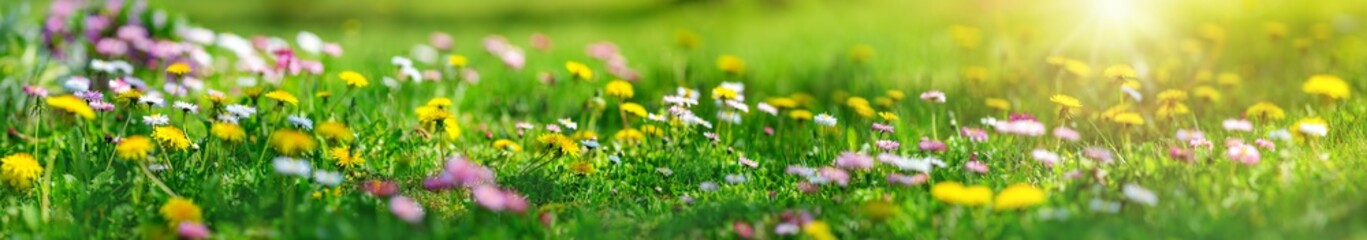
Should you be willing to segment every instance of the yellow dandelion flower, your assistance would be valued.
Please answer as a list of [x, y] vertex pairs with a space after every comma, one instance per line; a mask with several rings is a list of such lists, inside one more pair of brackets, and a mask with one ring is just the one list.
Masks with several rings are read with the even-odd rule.
[[192, 70], [189, 64], [182, 62], [177, 62], [168, 66], [166, 69], [167, 72], [172, 74], [179, 75], [184, 75], [190, 73]]
[[576, 132], [570, 137], [576, 140], [594, 140], [598, 139], [598, 135], [597, 132], [590, 130], [581, 130]]
[[255, 99], [263, 94], [265, 90], [263, 87], [257, 86], [255, 87], [251, 87], [243, 88], [242, 90], [243, 94], [249, 98]]
[[355, 135], [349, 127], [342, 123], [334, 121], [328, 121], [320, 124], [315, 128], [315, 132], [320, 136], [326, 139], [347, 143], [355, 139]]
[[624, 112], [629, 113], [638, 117], [647, 117], [648, 113], [643, 106], [635, 103], [628, 102], [621, 104], [620, 109]]
[[191, 147], [191, 141], [182, 130], [173, 126], [159, 126], [154, 128], [152, 135], [152, 138], [156, 140], [162, 147], [178, 150], [185, 150]]
[[336, 165], [340, 167], [347, 168], [359, 167], [364, 165], [366, 161], [358, 154], [354, 154], [349, 148], [345, 147], [336, 147], [328, 150], [328, 156], [334, 160]]
[[439, 108], [430, 106], [423, 106], [418, 108], [414, 111], [418, 114], [419, 123], [425, 128], [430, 128], [434, 127], [439, 123], [445, 123], [445, 119], [453, 118], [449, 112]]
[[573, 172], [580, 175], [588, 175], [596, 173], [596, 169], [593, 163], [583, 160], [579, 160], [574, 162], [569, 165], [569, 169]]
[[1078, 108], [1082, 107], [1082, 106], [1079, 100], [1073, 97], [1066, 95], [1061, 94], [1057, 94], [1050, 97], [1050, 101], [1056, 103], [1061, 107], [1070, 108]]
[[646, 134], [653, 136], [664, 136], [664, 132], [661, 128], [651, 125], [647, 125], [641, 127], [640, 131]]
[[426, 106], [442, 109], [448, 108], [453, 105], [453, 101], [451, 99], [444, 97], [436, 97], [429, 100], [425, 105]]
[[876, 114], [876, 110], [875, 110], [871, 107], [866, 106], [862, 107], [857, 107], [854, 109], [856, 114], [864, 118], [871, 118]]
[[500, 139], [493, 142], [492, 146], [493, 148], [511, 152], [517, 152], [521, 151], [521, 146], [515, 142], [507, 139]]
[[1118, 81], [1121, 81], [1133, 79], [1137, 77], [1136, 71], [1128, 65], [1119, 64], [1117, 65], [1113, 65], [1103, 70], [1103, 76], [1107, 79]]
[[1264, 101], [1255, 104], [1249, 107], [1245, 112], [1245, 117], [1262, 119], [1267, 120], [1279, 120], [1285, 118], [1285, 111], [1274, 103]]
[[1075, 60], [1067, 60], [1063, 66], [1066, 71], [1071, 74], [1077, 77], [1082, 78], [1087, 78], [1091, 76], [1092, 72], [1091, 67], [1086, 63], [1081, 61]]
[[188, 199], [177, 197], [173, 197], [160, 208], [161, 215], [167, 220], [170, 225], [177, 225], [184, 222], [198, 223], [202, 221], [202, 213], [200, 207]]
[[637, 143], [641, 142], [644, 138], [644, 134], [640, 131], [635, 129], [629, 128], [624, 129], [620, 130], [614, 135], [614, 139], [620, 142], [627, 143]]
[[1159, 102], [1164, 104], [1173, 103], [1184, 101], [1188, 98], [1187, 92], [1180, 90], [1173, 89], [1169, 89], [1161, 92], [1156, 96]]
[[139, 135], [136, 135], [124, 138], [116, 145], [115, 150], [119, 158], [127, 160], [139, 161], [145, 160], [149, 154], [153, 149], [154, 146], [150, 138]]
[[1346, 82], [1338, 76], [1325, 74], [1319, 74], [1311, 77], [1302, 85], [1302, 89], [1306, 94], [1318, 95], [1328, 99], [1339, 100], [1347, 99], [1350, 96], [1351, 92], [1350, 88]]
[[1005, 99], [997, 98], [989, 98], [985, 100], [985, 104], [987, 107], [995, 109], [1001, 111], [1009, 111], [1011, 108], [1011, 103]]
[[994, 200], [993, 207], [997, 210], [1012, 210], [1026, 208], [1038, 205], [1044, 203], [1046, 199], [1046, 195], [1044, 191], [1028, 184], [1014, 184], [1001, 191]]
[[1126, 125], [1130, 126], [1134, 126], [1143, 125], [1145, 121], [1142, 116], [1136, 113], [1128, 112], [1119, 113], [1112, 117], [1112, 121]]
[[1271, 22], [1266, 22], [1264, 25], [1264, 30], [1268, 37], [1274, 39], [1279, 39], [1283, 38], [1287, 35], [1288, 29], [1287, 24], [1280, 22], [1273, 21]]
[[135, 103], [141, 98], [143, 94], [141, 91], [131, 89], [126, 91], [118, 92], [114, 97], [115, 101], [123, 105], [127, 105], [130, 104]]
[[633, 86], [629, 82], [621, 80], [615, 80], [608, 83], [605, 87], [605, 91], [608, 95], [616, 97], [622, 99], [628, 99], [634, 96]]
[[1217, 76], [1217, 84], [1224, 86], [1237, 86], [1242, 83], [1242, 79], [1237, 73], [1229, 72], [1224, 72]]
[[850, 97], [846, 99], [846, 106], [853, 108], [868, 107], [870, 106], [868, 100], [862, 97]]
[[721, 55], [716, 62], [717, 68], [726, 73], [731, 74], [740, 74], [744, 73], [746, 68], [745, 63], [742, 59], [736, 56], [732, 55]]
[[288, 156], [298, 156], [311, 151], [317, 147], [315, 140], [309, 134], [293, 129], [282, 129], [274, 132], [271, 136], [269, 142], [274, 149], [280, 154]]
[[899, 101], [905, 98], [905, 96], [906, 96], [904, 92], [900, 90], [888, 90], [885, 92], [885, 96], [886, 96], [893, 99], [894, 100], [899, 100]]
[[462, 129], [456, 121], [455, 118], [446, 118], [443, 122], [442, 130], [446, 133], [445, 137], [449, 140], [458, 140], [462, 132]]
[[1216, 89], [1212, 87], [1208, 86], [1200, 86], [1193, 89], [1193, 93], [1196, 97], [1209, 102], [1214, 102], [1218, 101], [1222, 98], [1222, 94]]
[[94, 110], [83, 100], [72, 95], [63, 95], [59, 96], [46, 98], [46, 103], [50, 106], [86, 119], [92, 119], [96, 116]]
[[288, 103], [292, 105], [298, 105], [299, 101], [294, 95], [288, 92], [281, 90], [276, 90], [265, 94], [265, 97], [282, 103]]
[[809, 237], [815, 240], [836, 240], [837, 238], [831, 231], [830, 226], [825, 221], [819, 220], [815, 220], [807, 223], [802, 226], [803, 233]]
[[210, 133], [220, 140], [231, 142], [241, 142], [246, 139], [246, 134], [244, 129], [239, 125], [227, 122], [216, 122], [211, 126]]
[[461, 55], [457, 54], [453, 54], [448, 57], [447, 62], [449, 65], [458, 68], [463, 68], [467, 66], [468, 64], [468, 60], [466, 56]]
[[556, 133], [549, 134], [545, 134], [538, 136], [537, 141], [548, 150], [557, 152], [563, 155], [572, 156], [578, 156], [580, 153], [580, 147], [577, 142], [563, 135]]
[[896, 113], [888, 112], [879, 112], [878, 115], [882, 120], [887, 121], [896, 121], [900, 119], [898, 115]]
[[42, 175], [44, 169], [34, 157], [27, 153], [15, 153], [0, 159], [0, 179], [11, 186], [18, 189], [25, 190], [29, 189], [33, 186], [33, 182]]
[[586, 65], [582, 63], [574, 61], [567, 61], [565, 64], [567, 71], [572, 75], [574, 79], [583, 80], [591, 80], [594, 75], [593, 70]]
[[792, 98], [782, 97], [778, 97], [774, 98], [770, 98], [766, 99], [767, 103], [777, 108], [783, 109], [787, 109], [796, 108], [798, 104], [798, 102]]
[[728, 100], [737, 98], [738, 94], [735, 90], [719, 86], [712, 89], [712, 98], [715, 99]]
[[981, 66], [970, 66], [964, 68], [962, 73], [965, 80], [980, 82], [986, 80], [989, 74], [989, 70], [985, 67]]
[[812, 120], [813, 116], [813, 113], [809, 111], [805, 110], [795, 110], [790, 112], [789, 112], [788, 116], [793, 119], [799, 121], [805, 121]]
[[365, 87], [369, 84], [365, 76], [357, 72], [348, 70], [343, 72], [338, 75], [340, 79], [345, 81], [348, 87], [359, 88]]
[[882, 96], [874, 98], [874, 103], [879, 106], [887, 108], [892, 108], [896, 102], [892, 99], [887, 97]]

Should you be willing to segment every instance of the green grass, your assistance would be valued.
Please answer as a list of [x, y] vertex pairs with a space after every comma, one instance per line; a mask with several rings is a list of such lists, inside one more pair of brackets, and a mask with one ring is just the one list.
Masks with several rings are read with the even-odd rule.
[[[1358, 123], [1367, 112], [1361, 96], [1367, 53], [1360, 29], [1344, 27], [1300, 52], [1291, 42], [1311, 35], [1316, 23], [1344, 24], [1367, 10], [1351, 2], [1237, 1], [1196, 3], [1160, 0], [1145, 28], [1087, 24], [1088, 12], [1069, 1], [1025, 2], [871, 1], [550, 1], [531, 3], [416, 1], [349, 1], [314, 3], [257, 1], [216, 3], [153, 1], [173, 16], [217, 30], [242, 34], [269, 34], [292, 41], [297, 30], [308, 30], [346, 46], [343, 58], [326, 60], [326, 75], [290, 77], [273, 88], [291, 92], [302, 100], [298, 106], [281, 108], [269, 100], [256, 101], [260, 114], [241, 123], [252, 139], [231, 145], [213, 138], [207, 129], [215, 113], [201, 92], [179, 99], [201, 104], [202, 113], [188, 116], [169, 108], [120, 107], [89, 121], [76, 119], [23, 94], [22, 86], [38, 84], [60, 94], [62, 76], [91, 74], [46, 57], [33, 40], [5, 28], [0, 77], [0, 127], [31, 137], [0, 136], [0, 156], [23, 152], [35, 155], [48, 175], [36, 181], [51, 184], [35, 190], [0, 189], [0, 238], [173, 238], [158, 210], [169, 197], [143, 174], [136, 163], [115, 159], [106, 135], [150, 135], [153, 128], [129, 121], [153, 113], [165, 113], [202, 148], [192, 151], [158, 150], [153, 158], [174, 167], [155, 175], [177, 194], [194, 200], [217, 239], [268, 238], [694, 239], [735, 238], [731, 222], [762, 223], [755, 231], [769, 239], [784, 210], [808, 210], [843, 239], [1076, 239], [1229, 238], [1244, 239], [1363, 238], [1366, 207], [1363, 203], [1367, 130]], [[988, 207], [954, 206], [932, 198], [929, 185], [890, 187], [883, 177], [898, 170], [883, 163], [871, 171], [852, 171], [849, 187], [826, 185], [810, 195], [797, 190], [803, 178], [783, 173], [788, 165], [827, 166], [843, 151], [876, 152], [873, 140], [899, 140], [903, 156], [936, 156], [949, 164], [930, 173], [931, 182], [959, 181], [1000, 191], [1013, 183], [1029, 183], [1049, 193], [1044, 204], [1017, 211], [995, 211]], [[365, 168], [349, 170], [340, 195], [311, 196], [326, 187], [273, 173], [270, 161], [277, 153], [268, 147], [270, 132], [288, 127], [288, 114], [347, 122], [359, 137], [349, 145], [367, 158]], [[584, 55], [584, 44], [612, 40], [642, 76], [632, 99], [658, 115], [668, 113], [660, 99], [680, 86], [701, 90], [704, 100], [692, 111], [718, 125], [714, 130], [632, 120], [633, 126], [652, 125], [667, 129], [665, 137], [650, 137], [639, 145], [613, 143], [613, 134], [624, 127], [614, 98], [602, 110], [584, 107], [609, 81], [605, 65]], [[386, 88], [379, 79], [396, 74], [388, 58], [404, 54], [434, 31], [450, 32], [457, 42], [453, 53], [467, 55], [483, 79], [476, 85], [449, 79]], [[493, 169], [501, 186], [521, 192], [533, 205], [526, 214], [492, 212], [474, 203], [466, 190], [427, 192], [421, 181], [441, 168], [442, 156], [458, 153]], [[719, 122], [708, 93], [722, 81], [743, 81], [748, 104], [802, 92], [816, 97], [805, 109], [835, 116], [840, 124], [831, 129], [752, 111], [738, 126]], [[1010, 99], [1014, 112], [1034, 114], [1050, 128], [1066, 123], [1083, 134], [1081, 142], [1064, 142], [1048, 136], [1032, 138], [993, 133], [986, 143], [973, 143], [957, 134], [959, 127], [984, 127], [979, 118], [1008, 116], [981, 104], [989, 97]], [[1256, 139], [1312, 115], [1329, 121], [1330, 135], [1310, 142], [1280, 142], [1254, 166], [1238, 165], [1224, 156], [1224, 138]], [[1114, 63], [1140, 67], [1144, 100], [1135, 108], [1149, 123], [1126, 128], [1101, 117], [1102, 112], [1125, 97], [1099, 75]], [[1216, 84], [1197, 77], [1203, 72], [1240, 74], [1243, 84], [1219, 88], [1224, 98], [1216, 102], [1186, 101], [1193, 113], [1169, 120], [1155, 117], [1157, 92]], [[559, 118], [574, 118], [583, 130], [596, 132], [605, 147], [578, 157], [553, 158], [534, 139]], [[463, 133], [451, 143], [421, 136], [415, 109], [434, 97], [449, 97]], [[408, 224], [390, 214], [387, 201], [366, 195], [356, 185], [371, 179], [395, 180], [403, 193], [422, 202], [428, 215], [421, 224]], [[844, 103], [847, 96], [880, 97], [888, 90], [904, 91], [908, 98], [877, 109], [899, 114], [895, 134], [880, 136], [868, 131], [875, 118], [861, 117]], [[1249, 105], [1268, 100], [1286, 109], [1287, 119], [1258, 123], [1251, 134], [1221, 130], [1221, 120], [1239, 117]], [[1355, 93], [1349, 100], [1328, 102], [1297, 90], [1308, 76], [1321, 73], [1340, 75]], [[503, 35], [527, 51], [527, 69], [513, 72], [483, 50], [480, 41], [488, 34]], [[1168, 158], [1175, 131], [1199, 127], [1214, 144], [1213, 150], [1198, 150], [1192, 163]], [[1081, 81], [1066, 78], [1043, 60], [1055, 54], [1089, 63], [1094, 76]], [[221, 71], [203, 77], [211, 88], [229, 92], [230, 102], [249, 103], [234, 82], [248, 73]], [[1183, 49], [1190, 40], [1210, 46], [1198, 31], [1205, 22], [1226, 30], [1224, 46], [1194, 54]], [[948, 32], [951, 24], [981, 28], [983, 45], [970, 49], [957, 47]], [[1082, 113], [1068, 121], [1058, 120], [1052, 94], [1068, 94], [1082, 99]], [[1153, 207], [1126, 201], [1121, 187], [1133, 183], [1154, 191], [1160, 201]], [[588, 63], [600, 76], [594, 81], [568, 81], [563, 65], [569, 60]], [[1103, 146], [1115, 152], [1117, 164], [1099, 166], [1079, 156], [1086, 146]], [[716, 69], [715, 60], [722, 54], [738, 55], [748, 63], [744, 75], [728, 75]], [[357, 70], [370, 78], [370, 87], [352, 91], [335, 77], [342, 70]], [[1291, 27], [1287, 39], [1268, 41], [1261, 28], [1266, 21], [1281, 21]], [[696, 32], [702, 39], [699, 49], [678, 49], [672, 36], [680, 29]], [[1051, 169], [1031, 159], [1031, 149], [1057, 151], [1065, 160]], [[886, 219], [871, 217], [862, 207], [889, 198], [895, 212]], [[862, 65], [848, 60], [847, 51], [860, 43], [873, 47], [875, 56]], [[536, 31], [550, 36], [556, 45], [546, 53], [529, 48], [527, 37]], [[941, 154], [915, 150], [922, 136], [945, 141], [950, 148]], [[28, 27], [38, 27], [44, 11], [13, 8], [6, 2], [6, 16], [17, 10]], [[974, 152], [991, 167], [988, 174], [969, 173], [963, 166]], [[1094, 212], [1088, 206], [1094, 198], [1122, 203], [1118, 213]], [[512, 139], [526, 149], [511, 155], [490, 147], [495, 139]], [[949, 98], [943, 105], [920, 101], [916, 95], [931, 89], [943, 90]], [[338, 170], [321, 150], [305, 154], [315, 168]], [[963, 68], [980, 65], [990, 70], [986, 81], [964, 80]], [[156, 87], [166, 79], [161, 69], [141, 69], [135, 74]], [[1066, 171], [1106, 170], [1105, 178], [1064, 179]], [[591, 161], [598, 172], [579, 176], [568, 169], [573, 161]], [[513, 125], [524, 120], [539, 128], [519, 137]], [[555, 73], [559, 82], [550, 86], [536, 80], [538, 72]], [[722, 179], [729, 174], [745, 175], [749, 181], [732, 185]], [[735, 163], [741, 156], [761, 162], [757, 169]], [[555, 216], [552, 227], [539, 223], [541, 213]], [[348, 32], [342, 25], [355, 18], [362, 27]], [[323, 90], [336, 94], [326, 102], [312, 95]], [[700, 190], [703, 182], [720, 183], [717, 191]], [[702, 135], [711, 131], [721, 135], [715, 144]], [[1043, 216], [1060, 210], [1069, 213], [1062, 219]], [[212, 48], [211, 54], [231, 56], [226, 50]], [[1166, 78], [1156, 76], [1160, 68], [1172, 73]]]

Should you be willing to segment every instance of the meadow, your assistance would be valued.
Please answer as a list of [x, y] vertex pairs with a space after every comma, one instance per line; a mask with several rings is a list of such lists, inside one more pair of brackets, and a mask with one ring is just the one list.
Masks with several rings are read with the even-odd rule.
[[1214, 1], [1062, 0], [1022, 1], [765, 0], [381, 1], [222, 1], [57, 0], [0, 2], [0, 179], [0, 239], [110, 239], [978, 239], [1357, 239], [1367, 237], [1367, 148], [1363, 91], [1367, 48], [1361, 21], [1367, 5], [1346, 1], [1218, 0]]

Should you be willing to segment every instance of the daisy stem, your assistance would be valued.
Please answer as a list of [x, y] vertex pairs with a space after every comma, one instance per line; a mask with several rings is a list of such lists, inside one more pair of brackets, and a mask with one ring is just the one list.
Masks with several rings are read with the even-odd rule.
[[159, 179], [149, 171], [146, 163], [141, 163], [139, 168], [144, 175], [164, 192], [174, 197], [179, 197], [179, 195], [174, 192]]

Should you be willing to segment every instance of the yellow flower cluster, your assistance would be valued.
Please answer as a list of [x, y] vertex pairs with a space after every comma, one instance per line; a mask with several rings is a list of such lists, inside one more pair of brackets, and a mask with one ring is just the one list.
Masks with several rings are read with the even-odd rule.
[[329, 140], [345, 143], [349, 143], [355, 139], [355, 135], [349, 127], [342, 123], [334, 121], [328, 121], [320, 124], [315, 128], [315, 132], [322, 137]]
[[633, 86], [628, 82], [621, 80], [615, 80], [610, 82], [606, 85], [604, 90], [608, 95], [616, 97], [620, 99], [631, 99], [634, 95]]
[[292, 129], [282, 129], [274, 132], [271, 137], [269, 142], [278, 153], [288, 156], [298, 156], [311, 151], [317, 147], [317, 142], [314, 141], [313, 137], [306, 133]]
[[934, 198], [940, 201], [952, 204], [966, 206], [978, 206], [991, 203], [996, 210], [1010, 210], [1026, 208], [1042, 204], [1046, 199], [1046, 193], [1042, 190], [1028, 184], [1014, 184], [1001, 191], [994, 199], [992, 190], [985, 186], [966, 186], [958, 182], [951, 181], [938, 183], [932, 186], [931, 193]]
[[544, 146], [549, 150], [564, 155], [577, 157], [580, 153], [580, 145], [574, 140], [561, 134], [555, 133], [550, 133], [548, 134], [543, 134], [537, 138], [537, 142]]
[[361, 74], [357, 72], [353, 71], [344, 71], [338, 75], [340, 79], [344, 80], [348, 87], [356, 88], [360, 88], [365, 87], [369, 84], [367, 79]]
[[93, 119], [95, 116], [94, 110], [83, 100], [71, 95], [64, 95], [60, 96], [46, 98], [46, 103], [54, 108], [59, 109], [71, 114], [87, 119]]
[[231, 142], [241, 142], [245, 140], [246, 136], [245, 130], [239, 125], [227, 122], [217, 122], [212, 125], [210, 130], [211, 134], [221, 140]]
[[265, 94], [265, 97], [282, 103], [288, 103], [291, 105], [298, 105], [299, 101], [297, 97], [290, 93], [282, 90], [276, 90]]
[[42, 175], [44, 169], [33, 156], [27, 153], [15, 153], [0, 159], [0, 180], [17, 189], [25, 190], [29, 189], [33, 186], [33, 182]]
[[156, 140], [162, 147], [178, 150], [185, 150], [190, 148], [192, 144], [190, 140], [183, 131], [178, 128], [171, 126], [159, 126], [154, 128], [152, 135], [152, 138]]
[[574, 79], [583, 80], [592, 80], [594, 75], [593, 70], [586, 65], [582, 63], [574, 61], [567, 61], [565, 65], [567, 70], [572, 76]]
[[202, 221], [202, 213], [200, 207], [188, 199], [177, 197], [173, 197], [160, 208], [160, 213], [171, 226], [175, 226], [183, 222], [198, 223]]
[[1302, 85], [1302, 89], [1305, 93], [1315, 95], [1334, 100], [1342, 100], [1346, 99], [1351, 95], [1350, 88], [1344, 80], [1334, 75], [1320, 74], [1312, 76]]
[[721, 55], [716, 62], [718, 69], [726, 73], [731, 74], [742, 74], [745, 72], [746, 66], [745, 62], [740, 58], [736, 56], [732, 55]]
[[137, 161], [141, 161], [146, 160], [147, 157], [152, 150], [154, 146], [151, 139], [147, 137], [139, 135], [136, 135], [124, 138], [116, 145], [115, 150], [119, 158], [126, 160]]

